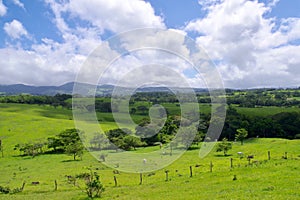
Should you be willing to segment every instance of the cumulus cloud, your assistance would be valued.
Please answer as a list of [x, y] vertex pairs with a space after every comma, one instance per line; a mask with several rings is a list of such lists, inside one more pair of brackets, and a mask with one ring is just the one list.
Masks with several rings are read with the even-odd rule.
[[7, 34], [13, 39], [18, 39], [22, 37], [23, 36], [28, 36], [27, 30], [25, 29], [20, 21], [14, 19], [14, 20], [9, 23], [10, 22], [5, 23], [4, 25], [4, 29]]
[[5, 49], [0, 49], [0, 66], [1, 64], [0, 72], [0, 76], [1, 84], [9, 84], [22, 83], [26, 84], [47, 85], [55, 85], [74, 79], [74, 73], [69, 70], [49, 70], [49, 67], [53, 67], [49, 64], [47, 59], [33, 51], [19, 50], [11, 48], [7, 48]]
[[152, 7], [149, 2], [138, 0], [125, 0], [121, 3], [117, 0], [112, 0], [108, 1], [104, 0], [90, 0], [88, 3], [84, 0], [80, 0], [76, 1], [70, 1], [70, 3], [66, 5], [67, 9], [72, 15], [77, 16], [104, 30], [109, 30], [113, 32], [120, 32], [138, 28], [152, 27], [161, 28], [165, 27], [162, 19], [160, 16], [156, 16]]
[[6, 6], [4, 5], [2, 0], [0, 0], [0, 16], [4, 16], [6, 14], [7, 10]]
[[[139, 82], [148, 79], [154, 81], [163, 81], [163, 79], [172, 84], [179, 83], [172, 77], [168, 78], [168, 71], [159, 71], [159, 67], [165, 66], [175, 74], [186, 75], [188, 83], [195, 87], [205, 86], [201, 80], [201, 75], [208, 74], [209, 80], [204, 81], [214, 84], [215, 80], [211, 74], [211, 64], [203, 52], [192, 47], [185, 36], [192, 31], [198, 35], [196, 39], [197, 43], [204, 48], [215, 62], [222, 75], [227, 87], [256, 87], [297, 85], [300, 81], [300, 45], [300, 18], [289, 18], [279, 19], [267, 17], [279, 0], [268, 0], [264, 3], [258, 1], [236, 0], [198, 0], [207, 16], [189, 22], [183, 30], [169, 30], [165, 25], [162, 17], [155, 15], [154, 9], [148, 2], [139, 0], [126, 0], [121, 3], [116, 0], [66, 1], [46, 0], [46, 4], [55, 17], [51, 19], [58, 30], [62, 40], [58, 41], [48, 38], [43, 38], [40, 42], [36, 42], [29, 48], [23, 49], [9, 44], [10, 48], [0, 49], [0, 67], [0, 83], [22, 83], [42, 85], [57, 85], [69, 81], [73, 81], [78, 70], [85, 70], [79, 81], [98, 81], [99, 75], [99, 66], [109, 65], [112, 60], [117, 59], [103, 75], [102, 83], [116, 83], [121, 79]], [[15, 20], [5, 23], [4, 30], [12, 39], [30, 39], [29, 34], [20, 21]], [[106, 41], [102, 40], [106, 33], [114, 34], [144, 27], [160, 28], [159, 32], [146, 29], [122, 35], [114, 40]], [[205, 73], [191, 72], [191, 64], [180, 57], [188, 58], [196, 62], [202, 59], [203, 63], [196, 63], [202, 66]], [[84, 62], [95, 48], [99, 57], [92, 58], [91, 62]], [[0, 17], [6, 13], [6, 8], [0, 0]], [[139, 66], [145, 66], [148, 69], [137, 71]], [[22, 2], [14, 0], [15, 4], [22, 7]], [[130, 50], [136, 50], [130, 54], [125, 52]], [[144, 76], [143, 71], [149, 76]], [[151, 71], [151, 67], [156, 70]], [[96, 66], [94, 62], [98, 62]]]
[[[294, 51], [299, 49], [298, 42], [300, 38], [300, 18], [288, 18], [284, 19], [268, 18], [266, 14], [269, 13], [278, 1], [274, 0], [263, 3], [257, 1], [237, 0], [216, 0], [212, 1], [199, 1], [207, 14], [204, 18], [194, 20], [188, 23], [185, 28], [186, 31], [192, 31], [198, 33], [197, 42], [205, 48], [211, 57], [216, 63], [222, 73], [226, 86], [231, 87], [281, 86], [285, 84], [287, 87], [293, 82], [293, 86], [298, 83], [299, 85], [299, 79], [294, 76], [290, 69], [298, 63], [299, 51]], [[281, 84], [278, 79], [280, 76]], [[292, 64], [290, 60], [294, 60]]]
[[[112, 32], [116, 32], [128, 30], [133, 28], [152, 27], [164, 28], [165, 27], [160, 16], [156, 16], [153, 9], [149, 3], [137, 0], [120, 2], [114, 1], [88, 1], [64, 1], [46, 0], [46, 4], [54, 14], [53, 22], [59, 31], [62, 41], [58, 42], [49, 38], [44, 38], [38, 43], [34, 43], [27, 51], [18, 46], [14, 48], [12, 44], [8, 45], [12, 48], [1, 49], [0, 54], [0, 58], [3, 62], [1, 65], [6, 67], [1, 68], [1, 77], [0, 79], [2, 84], [18, 83], [35, 84], [40, 85], [61, 84], [67, 81], [74, 81], [76, 74], [86, 59], [88, 55], [100, 45], [105, 46], [101, 56], [107, 55], [106, 60], [110, 60], [113, 56], [118, 56], [118, 53], [106, 42], [101, 39], [104, 30], [108, 30]], [[24, 36], [28, 37], [29, 34], [23, 26], [21, 22], [14, 20], [11, 22], [7, 22], [4, 27], [5, 32], [13, 39], [19, 39]], [[85, 23], [78, 23], [75, 27], [70, 25], [75, 21], [80, 21]], [[20, 5], [21, 2], [15, 1], [16, 4]], [[91, 66], [90, 69], [83, 69], [88, 71], [93, 69]], [[9, 62], [4, 62], [7, 58]], [[89, 80], [89, 77], [84, 79]]]

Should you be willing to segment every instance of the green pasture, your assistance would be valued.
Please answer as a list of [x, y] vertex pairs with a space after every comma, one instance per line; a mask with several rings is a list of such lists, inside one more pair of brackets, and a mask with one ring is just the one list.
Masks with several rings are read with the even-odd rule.
[[[218, 153], [213, 150], [203, 160], [198, 156], [201, 144], [186, 152], [172, 164], [154, 172], [142, 174], [143, 181], [140, 185], [140, 174], [121, 172], [117, 174], [113, 173], [114, 169], [108, 167], [94, 158], [87, 150], [81, 160], [73, 161], [71, 156], [63, 154], [50, 154], [40, 155], [33, 158], [28, 156], [24, 157], [19, 156], [19, 152], [12, 150], [15, 144], [39, 140], [44, 140], [48, 137], [55, 135], [67, 128], [74, 127], [71, 110], [47, 106], [8, 104], [0, 104], [0, 137], [3, 141], [4, 157], [0, 157], [0, 186], [19, 187], [26, 181], [24, 192], [12, 195], [0, 194], [0, 199], [6, 200], [25, 199], [33, 200], [42, 199], [46, 200], [77, 199], [87, 199], [85, 193], [68, 181], [66, 176], [72, 176], [84, 172], [88, 172], [88, 167], [98, 172], [105, 187], [102, 199], [214, 199], [296, 199], [300, 199], [300, 178], [299, 174], [300, 166], [300, 140], [270, 139], [261, 138], [248, 139], [243, 146], [239, 142], [233, 143], [233, 149], [228, 152], [229, 156], [224, 157], [222, 152]], [[139, 154], [157, 151], [159, 152], [159, 146], [143, 148], [137, 149], [135, 153]], [[100, 121], [101, 126], [106, 130], [117, 127], [115, 123]], [[254, 155], [250, 162], [246, 159], [246, 155]], [[57, 191], [54, 191], [54, 180], [58, 183]], [[243, 152], [245, 158], [240, 158], [237, 152]], [[268, 151], [270, 151], [272, 159], [268, 160]], [[114, 175], [119, 184], [115, 187]], [[233, 159], [233, 169], [230, 165], [230, 159]], [[168, 181], [166, 181], [166, 170], [168, 170]], [[282, 158], [287, 151], [287, 159]], [[192, 169], [192, 177], [190, 177], [190, 165]], [[235, 174], [238, 180], [232, 180]], [[39, 180], [38, 185], [31, 184]], [[213, 166], [210, 173], [211, 162]], [[79, 186], [84, 187], [80, 181]], [[164, 157], [171, 156], [167, 153]], [[137, 160], [133, 162], [143, 162]]]
[[300, 112], [300, 108], [296, 107], [281, 107], [270, 106], [266, 107], [259, 107], [253, 108], [239, 107], [235, 107], [239, 113], [243, 114], [247, 116], [270, 116], [283, 112]]

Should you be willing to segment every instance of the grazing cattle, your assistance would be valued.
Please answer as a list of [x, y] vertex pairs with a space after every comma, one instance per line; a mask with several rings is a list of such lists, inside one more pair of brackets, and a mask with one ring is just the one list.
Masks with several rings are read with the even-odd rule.
[[143, 159], [143, 163], [146, 164], [147, 162], [147, 160], [145, 159]]
[[41, 183], [38, 181], [34, 182], [32, 182], [32, 185], [37, 185]]
[[241, 160], [244, 156], [243, 152], [237, 152], [237, 153]]
[[247, 159], [253, 159], [254, 157], [254, 155], [248, 155]]

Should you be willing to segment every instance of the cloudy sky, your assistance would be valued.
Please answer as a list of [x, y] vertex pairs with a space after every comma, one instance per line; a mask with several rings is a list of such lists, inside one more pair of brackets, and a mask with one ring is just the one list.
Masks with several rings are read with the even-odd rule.
[[[11, 84], [20, 83], [32, 85], [58, 85], [75, 80], [77, 74], [91, 52], [100, 45], [105, 46], [107, 39], [117, 34], [134, 29], [149, 27], [175, 31], [191, 38], [204, 49], [219, 71], [223, 80], [225, 87], [238, 88], [269, 87], [281, 87], [300, 86], [300, 0], [294, 0], [191, 0], [95, 0], [38, 0], [34, 1], [14, 0], [0, 0], [0, 84]], [[140, 63], [147, 64], [147, 59], [137, 61], [136, 58], [145, 59], [145, 56], [132, 55], [123, 59], [118, 65], [119, 69], [111, 69], [112, 77], [118, 73], [126, 73], [126, 68], [133, 63]], [[187, 51], [184, 46], [180, 46], [182, 38], [169, 35], [159, 39], [149, 39], [150, 43], [162, 43], [162, 41], [171, 48], [182, 49], [183, 54]], [[180, 73], [186, 70], [184, 62], [179, 61], [166, 55], [164, 65], [181, 65], [176, 72]], [[113, 55], [118, 53], [108, 45], [105, 53]], [[153, 56], [151, 52], [147, 52], [151, 59], [162, 59], [163, 54]], [[195, 86], [202, 86], [192, 77], [188, 82]], [[136, 40], [145, 41], [137, 36]]]

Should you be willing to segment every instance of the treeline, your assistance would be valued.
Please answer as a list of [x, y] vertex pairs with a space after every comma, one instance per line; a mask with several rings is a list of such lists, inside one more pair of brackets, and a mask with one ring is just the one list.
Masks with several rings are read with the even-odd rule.
[[228, 107], [227, 112], [225, 123], [221, 136], [221, 138], [227, 138], [230, 140], [235, 140], [235, 134], [237, 129], [242, 128], [246, 129], [248, 132], [248, 138], [258, 137], [277, 138], [296, 139], [300, 139], [300, 112], [284, 112], [269, 116], [248, 116], [238, 113], [234, 107], [230, 106]]
[[300, 101], [295, 99], [295, 97], [299, 97], [300, 96], [300, 92], [298, 91], [294, 91], [284, 92], [280, 91], [264, 92], [260, 90], [248, 92], [243, 93], [239, 93], [227, 96], [227, 103], [230, 104], [236, 104], [240, 106], [241, 107], [250, 107], [250, 108], [258, 106], [282, 106], [287, 107], [294, 106], [298, 106], [300, 105]]
[[[235, 104], [241, 107], [248, 107], [250, 108], [260, 106], [283, 106], [287, 107], [292, 106], [300, 106], [300, 101], [296, 99], [300, 96], [300, 90], [298, 89], [281, 90], [271, 89], [264, 89], [242, 90], [231, 90], [227, 89], [226, 94], [227, 104]], [[134, 104], [134, 102], [144, 101], [151, 102], [154, 104], [165, 103], [177, 103], [179, 102], [175, 94], [168, 92], [149, 92], [145, 93], [136, 93], [131, 97], [130, 104]], [[211, 103], [211, 98], [209, 93], [204, 91], [196, 93], [197, 97], [198, 103]], [[190, 100], [186, 99], [186, 103]]]
[[66, 101], [67, 100], [73, 97], [71, 96], [73, 95], [63, 94], [57, 94], [54, 96], [49, 96], [41, 95], [43, 96], [38, 96], [22, 94], [21, 95], [7, 96], [0, 96], [0, 103], [10, 103], [29, 104], [46, 105], [50, 105], [56, 107], [60, 106], [68, 108], [72, 108], [72, 104]]

